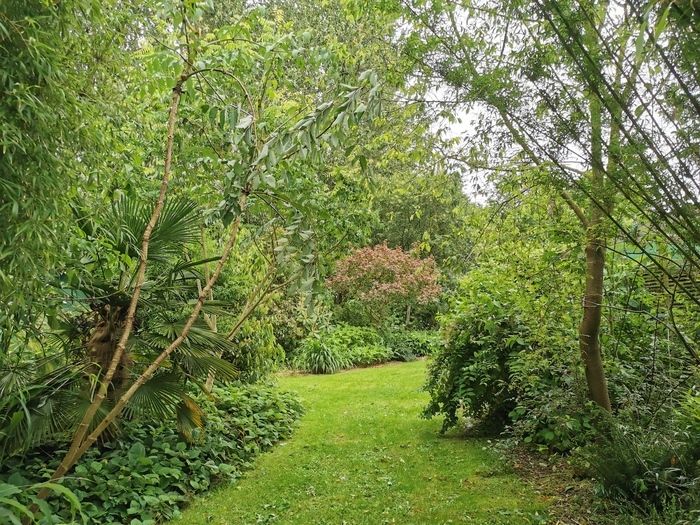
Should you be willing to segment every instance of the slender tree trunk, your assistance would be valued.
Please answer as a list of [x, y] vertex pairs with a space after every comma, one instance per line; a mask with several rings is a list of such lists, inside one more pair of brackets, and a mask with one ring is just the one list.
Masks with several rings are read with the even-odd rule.
[[[204, 318], [210, 330], [217, 333], [217, 315], [207, 315], [205, 312]], [[204, 389], [205, 393], [211, 393], [215, 380], [215, 372], [210, 371], [207, 378]], [[201, 229], [201, 235], [202, 255], [205, 260], [207, 258], [206, 239], [203, 226]], [[209, 281], [210, 277], [210, 272], [209, 263], [207, 262], [204, 267], [205, 281]], [[212, 288], [209, 295], [209, 300], [213, 302], [213, 288]], [[199, 293], [201, 294], [201, 285], [199, 281], [198, 282]], [[221, 352], [217, 352], [217, 357], [221, 357]]]
[[583, 302], [583, 314], [579, 329], [579, 345], [587, 382], [590, 399], [607, 411], [611, 411], [607, 382], [603, 365], [600, 331], [602, 317], [606, 242], [604, 232], [604, 211], [600, 206], [606, 202], [605, 173], [603, 161], [603, 130], [601, 101], [592, 93], [589, 97], [589, 106], [591, 123], [591, 169], [588, 175], [591, 185], [591, 192], [596, 201], [590, 203], [589, 218], [586, 229], [586, 281]]
[[[605, 238], [603, 230], [603, 211], [592, 201], [588, 215], [574, 201], [566, 191], [560, 190], [560, 195], [578, 217], [586, 232], [587, 238], [585, 250], [586, 256], [586, 284], [583, 303], [583, 315], [579, 330], [579, 344], [587, 381], [590, 398], [604, 409], [610, 411], [611, 407], [603, 364], [601, 344], [599, 335], [602, 315], [603, 281], [605, 262]], [[591, 192], [596, 201], [606, 206], [610, 203], [606, 194], [605, 173], [603, 161], [602, 113], [601, 102], [593, 93], [588, 95], [591, 123], [591, 169], [588, 177], [591, 183]], [[513, 138], [536, 165], [541, 163], [541, 159], [530, 146], [527, 139], [516, 126], [506, 105], [497, 100], [485, 101], [498, 111], [505, 125]], [[599, 32], [595, 26], [587, 24], [584, 33], [584, 38], [589, 51], [595, 50], [599, 47], [598, 36]], [[620, 128], [614, 122], [611, 131], [611, 146], [616, 147]], [[454, 14], [449, 12], [450, 21], [455, 35], [460, 35]], [[479, 76], [474, 64], [466, 60], [465, 64], [472, 75]], [[598, 5], [597, 13], [606, 13], [607, 0]], [[470, 55], [465, 49], [465, 58]], [[594, 19], [598, 14], [592, 13]]]
[[603, 279], [605, 263], [605, 241], [593, 233], [589, 238], [585, 249], [586, 261], [586, 277], [585, 292], [583, 302], [583, 316], [579, 328], [579, 340], [581, 356], [583, 361], [590, 399], [609, 412], [611, 407], [602, 357], [602, 350], [599, 336], [602, 316], [603, 284]]

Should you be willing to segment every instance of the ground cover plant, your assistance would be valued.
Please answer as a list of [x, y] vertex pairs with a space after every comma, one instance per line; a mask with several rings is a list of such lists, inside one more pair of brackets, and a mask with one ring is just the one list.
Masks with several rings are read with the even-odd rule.
[[[187, 439], [170, 426], [153, 422], [137, 420], [124, 423], [116, 438], [87, 453], [76, 466], [74, 475], [64, 480], [63, 485], [73, 496], [64, 499], [60, 493], [49, 499], [37, 523], [55, 523], [56, 519], [70, 522], [72, 516], [79, 522], [114, 524], [155, 524], [173, 518], [194, 496], [218, 484], [237, 480], [257, 455], [290, 436], [303, 410], [296, 396], [262, 385], [251, 386], [239, 385], [213, 390], [212, 399], [201, 400], [205, 424]], [[20, 459], [16, 458], [3, 464], [0, 478], [10, 486], [22, 487], [43, 482], [57, 466], [61, 451], [47, 445]], [[20, 498], [20, 504], [31, 505], [32, 500], [25, 495]]]
[[321, 374], [334, 373], [345, 368], [369, 366], [383, 363], [391, 359], [392, 355], [391, 351], [386, 347], [383, 339], [379, 332], [372, 328], [347, 325], [339, 325], [311, 335], [302, 341], [293, 366], [299, 369]]

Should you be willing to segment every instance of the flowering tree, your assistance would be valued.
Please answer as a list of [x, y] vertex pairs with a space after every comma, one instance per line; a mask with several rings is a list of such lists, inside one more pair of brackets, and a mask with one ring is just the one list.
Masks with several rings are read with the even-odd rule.
[[399, 248], [391, 249], [385, 243], [374, 246], [358, 249], [338, 262], [335, 273], [326, 280], [326, 285], [334, 291], [339, 302], [358, 300], [364, 304], [373, 320], [378, 323], [385, 319], [390, 311], [400, 309], [406, 313], [406, 324], [410, 321], [411, 310], [413, 306], [427, 304], [437, 299], [442, 290], [438, 282], [438, 272], [433, 258], [419, 259]]

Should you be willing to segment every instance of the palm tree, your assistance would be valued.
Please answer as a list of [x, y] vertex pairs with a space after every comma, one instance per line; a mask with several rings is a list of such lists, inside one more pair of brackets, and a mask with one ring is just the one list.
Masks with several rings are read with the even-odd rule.
[[[48, 441], [64, 442], [76, 428], [90, 403], [102, 373], [111, 361], [125, 322], [125, 313], [132, 295], [140, 242], [150, 215], [148, 206], [133, 199], [121, 198], [98, 221], [75, 208], [77, 223], [83, 232], [88, 254], [80, 258], [79, 270], [67, 271], [56, 279], [55, 288], [60, 300], [55, 314], [47, 318], [41, 347], [28, 346], [0, 364], [0, 459]], [[109, 397], [100, 410], [103, 416], [137, 375], [180, 334], [203, 276], [198, 269], [213, 259], [192, 260], [200, 234], [201, 212], [193, 202], [183, 199], [171, 199], [166, 204], [153, 232], [149, 252], [149, 269], [142, 291], [135, 327], [110, 386]], [[167, 360], [155, 375], [136, 392], [123, 414], [123, 418], [154, 418], [160, 421], [174, 419], [185, 437], [191, 437], [192, 429], [203, 425], [203, 414], [191, 394], [212, 374], [224, 381], [236, 378], [235, 366], [220, 357], [232, 353], [232, 343], [227, 337], [212, 330], [203, 318], [197, 320], [181, 346]], [[207, 313], [221, 313], [225, 304], [209, 301], [204, 305]], [[106, 437], [114, 436], [115, 428]]]

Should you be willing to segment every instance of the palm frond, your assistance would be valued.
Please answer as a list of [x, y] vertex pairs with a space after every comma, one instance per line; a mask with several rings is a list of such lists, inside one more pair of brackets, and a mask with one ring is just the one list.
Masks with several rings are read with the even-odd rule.
[[16, 392], [22, 391], [31, 380], [33, 376], [33, 367], [29, 362], [25, 362], [0, 370], [0, 399], [5, 399]]
[[[225, 352], [230, 352], [235, 349], [235, 345], [223, 333], [215, 332], [210, 329], [203, 323], [192, 327], [185, 341], [186, 345], [209, 349], [209, 350], [219, 354]], [[175, 326], [179, 333], [184, 326], [184, 323], [180, 326]]]
[[122, 253], [133, 257], [137, 256], [139, 248], [139, 243], [149, 219], [148, 212], [143, 204], [134, 199], [128, 198], [121, 198], [112, 205], [111, 215], [105, 222], [107, 228], [105, 232], [116, 250]]
[[178, 407], [186, 395], [186, 388], [182, 375], [176, 372], [162, 372], [155, 375], [138, 389], [125, 409], [125, 414], [128, 418], [132, 418], [143, 415], [154, 416], [159, 419], [164, 420], [172, 418], [176, 413]]
[[[149, 260], [164, 261], [171, 257], [180, 254], [184, 245], [198, 240], [201, 216], [195, 203], [189, 200], [176, 198], [167, 200], [160, 217], [152, 233], [149, 248]], [[106, 222], [111, 228], [106, 233], [117, 250], [133, 257], [138, 255], [140, 248], [142, 237], [152, 212], [151, 203], [140, 202], [134, 199], [122, 198], [113, 204], [110, 220]]]
[[[56, 409], [60, 409], [60, 413], [57, 413], [56, 418], [63, 417], [62, 425], [71, 433], [73, 433], [90, 405], [92, 401], [93, 385], [87, 385], [83, 384], [81, 388], [64, 391], [62, 397], [58, 398], [60, 402], [53, 403]], [[97, 426], [113, 407], [113, 401], [108, 398], [103, 403], [91, 423], [89, 430], [92, 431]], [[106, 441], [114, 437], [118, 431], [117, 423], [116, 421], [105, 430], [100, 439]]]
[[162, 213], [154, 229], [149, 249], [149, 257], [164, 259], [171, 256], [178, 256], [182, 251], [182, 247], [186, 244], [196, 242], [199, 236], [199, 228], [201, 220], [197, 205], [192, 201], [181, 199], [171, 199], [166, 202]]
[[194, 430], [204, 428], [205, 420], [205, 413], [194, 400], [188, 396], [184, 396], [181, 403], [177, 408], [177, 428], [180, 433], [187, 441], [192, 442], [194, 439]]
[[[229, 341], [225, 334], [212, 331], [201, 317], [195, 321], [182, 346], [201, 349], [210, 354], [219, 354], [234, 351], [234, 342]], [[148, 330], [139, 336], [149, 347], [161, 350], [177, 338], [182, 332], [186, 323], [186, 319], [167, 319], [163, 316], [156, 316], [148, 326]]]
[[[0, 396], [0, 458], [20, 452], [47, 440], [58, 438], [75, 429], [90, 403], [91, 388], [84, 388], [87, 372], [87, 363], [70, 363], [54, 369], [42, 375], [35, 375], [19, 389]], [[108, 404], [104, 404], [101, 415], [105, 415], [109, 408]]]

